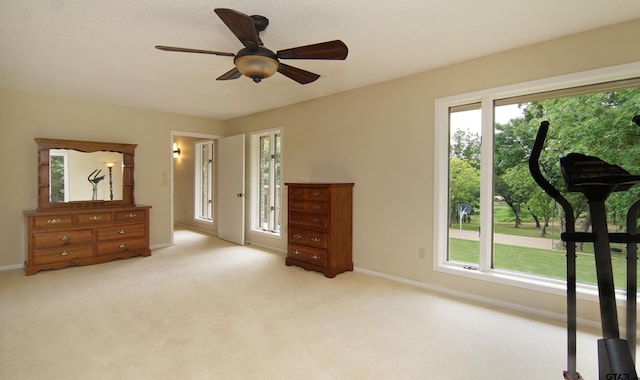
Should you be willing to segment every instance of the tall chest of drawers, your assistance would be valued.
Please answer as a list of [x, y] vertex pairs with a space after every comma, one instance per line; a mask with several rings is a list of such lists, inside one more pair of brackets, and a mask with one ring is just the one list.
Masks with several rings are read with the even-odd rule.
[[340, 273], [353, 270], [352, 253], [352, 201], [353, 183], [285, 183], [288, 188], [288, 243], [286, 265], [296, 265], [309, 270], [315, 270], [323, 273], [327, 277], [332, 278]]
[[25, 275], [31, 275], [46, 269], [59, 269], [69, 266], [98, 264], [116, 259], [150, 255], [149, 242], [149, 206], [131, 206], [119, 208], [63, 209], [47, 211], [26, 211], [27, 247], [27, 255], [25, 265]]

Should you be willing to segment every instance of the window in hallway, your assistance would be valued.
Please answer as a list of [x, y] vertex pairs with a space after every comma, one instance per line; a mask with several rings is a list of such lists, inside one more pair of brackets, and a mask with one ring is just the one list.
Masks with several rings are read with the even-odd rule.
[[209, 222], [213, 221], [213, 209], [214, 155], [214, 142], [210, 140], [195, 143], [195, 208], [195, 219], [202, 221]]

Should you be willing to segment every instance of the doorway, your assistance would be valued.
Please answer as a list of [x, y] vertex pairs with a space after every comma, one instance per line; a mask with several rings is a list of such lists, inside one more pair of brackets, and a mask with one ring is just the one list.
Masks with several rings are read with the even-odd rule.
[[[170, 146], [179, 149], [179, 154], [171, 158], [170, 173], [171, 199], [171, 245], [175, 244], [174, 235], [176, 228], [186, 228], [218, 236], [223, 239], [231, 241], [237, 244], [244, 244], [244, 135], [225, 137], [214, 135], [188, 132], [172, 131], [170, 137]], [[213, 176], [211, 196], [212, 208], [211, 219], [197, 217], [197, 208], [201, 206], [202, 199], [198, 200], [197, 183], [200, 173], [197, 173], [198, 163], [202, 158], [196, 148], [206, 141], [213, 141], [213, 153], [212, 158]]]

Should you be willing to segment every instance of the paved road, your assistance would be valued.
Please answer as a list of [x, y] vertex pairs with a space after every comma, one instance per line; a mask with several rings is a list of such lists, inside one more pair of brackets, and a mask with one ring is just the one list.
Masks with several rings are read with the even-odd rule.
[[[554, 244], [556, 244], [560, 239], [558, 235], [554, 240], [546, 238], [527, 237], [521, 236], [502, 234], [496, 233], [498, 234], [494, 234], [494, 242], [496, 243], [545, 249], [552, 249]], [[478, 232], [474, 231], [466, 231], [453, 228], [449, 230], [449, 236], [453, 238], [458, 238], [478, 241], [479, 239]]]

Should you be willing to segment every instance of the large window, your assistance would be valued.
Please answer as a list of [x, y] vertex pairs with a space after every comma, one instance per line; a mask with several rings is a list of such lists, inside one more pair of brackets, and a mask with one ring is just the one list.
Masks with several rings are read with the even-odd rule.
[[214, 141], [195, 142], [195, 171], [195, 219], [200, 221], [213, 222], [213, 204], [214, 160]]
[[[640, 112], [640, 65], [630, 65], [622, 67], [442, 99], [436, 101], [436, 174], [441, 180], [436, 184], [435, 269], [459, 274], [500, 281], [534, 284], [556, 289], [565, 278], [565, 249], [559, 235], [564, 231], [564, 212], [535, 184], [529, 172], [528, 159], [540, 122], [546, 120], [550, 122], [550, 130], [541, 159], [544, 174], [573, 204], [577, 231], [590, 232], [591, 222], [588, 206], [582, 193], [569, 193], [564, 186], [558, 159], [573, 151], [599, 157], [610, 163], [619, 165], [634, 174], [640, 173], [640, 128], [630, 120]], [[611, 194], [607, 202], [609, 232], [626, 231], [625, 218], [627, 209], [640, 195], [640, 185], [628, 191]], [[578, 244], [577, 273], [579, 282], [588, 286], [597, 283], [592, 243]], [[612, 245], [612, 259], [616, 288], [626, 287], [625, 246]]]
[[253, 135], [253, 139], [254, 155], [256, 159], [256, 166], [259, 170], [254, 170], [254, 187], [257, 198], [254, 204], [254, 214], [252, 220], [254, 230], [276, 235], [280, 235], [280, 229], [281, 217], [280, 213], [281, 207], [281, 148], [282, 142], [281, 131], [278, 129], [258, 133]]

